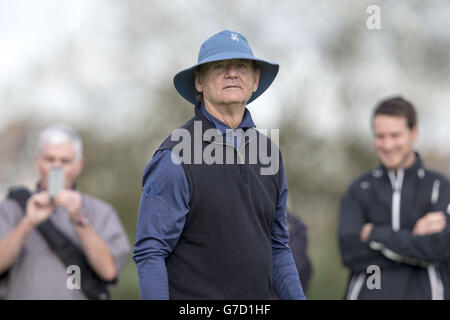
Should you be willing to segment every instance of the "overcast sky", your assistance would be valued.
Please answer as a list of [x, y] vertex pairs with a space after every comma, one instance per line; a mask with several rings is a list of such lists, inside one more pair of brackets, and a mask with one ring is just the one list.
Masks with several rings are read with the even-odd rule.
[[[335, 87], [336, 79], [341, 75], [327, 65], [324, 58], [327, 53], [320, 50], [322, 41], [333, 41], [335, 31], [350, 13], [360, 15], [360, 28], [364, 29], [367, 16], [364, 5], [351, 6], [352, 1], [343, 1], [337, 6], [334, 1], [311, 3], [310, 1], [265, 1], [223, 2], [232, 5], [239, 3], [241, 7], [236, 9], [238, 19], [246, 20], [246, 31], [257, 26], [258, 33], [247, 35], [257, 56], [278, 62], [281, 66], [278, 77], [268, 92], [248, 107], [261, 128], [270, 128], [283, 115], [271, 106], [285, 97], [295, 98], [293, 92], [297, 91], [309, 104], [309, 108], [302, 111], [302, 120], [306, 125], [311, 124], [311, 130], [333, 137], [336, 130], [347, 124], [353, 126], [356, 133], [362, 132], [369, 136], [371, 131], [367, 129], [368, 119], [372, 106], [380, 97], [376, 95], [406, 92], [412, 96], [419, 105], [419, 114], [425, 129], [435, 131], [425, 143], [445, 144], [450, 134], [450, 114], [448, 82], [437, 82], [427, 100], [419, 89], [430, 90], [418, 82], [405, 84], [404, 71], [400, 70], [390, 55], [389, 47], [379, 45], [390, 30], [386, 26], [414, 29], [448, 41], [449, 36], [448, 19], [450, 8], [448, 2], [436, 1], [421, 13], [416, 13], [407, 0], [395, 6], [392, 2], [374, 1], [382, 8], [382, 18], [388, 21], [380, 31], [366, 32], [360, 55], [368, 58], [355, 61], [358, 72], [354, 74], [354, 80], [366, 94], [361, 98], [354, 100], [356, 112], [349, 118], [339, 118], [341, 105], [336, 102], [340, 88]], [[0, 0], [0, 94], [6, 95], [11, 87], [20, 92], [21, 84], [26, 82], [31, 67], [37, 65], [44, 67], [70, 42], [89, 49], [78, 57], [83, 60], [79, 70], [92, 86], [110, 86], [116, 80], [120, 82], [120, 75], [113, 73], [110, 59], [101, 59], [108, 54], [114, 55], [117, 49], [116, 37], [122, 26], [120, 1], [72, 1], [50, 0], [33, 1], [29, 0]], [[153, 76], [146, 77], [149, 87], [164, 78], [170, 82], [175, 71], [194, 64], [200, 43], [213, 33], [227, 27], [227, 18], [220, 15], [221, 7], [210, 1], [195, 0], [191, 1], [144, 1], [150, 9], [158, 8], [162, 17], [173, 16], [174, 21], [163, 20], [154, 22], [162, 30], [142, 30], [154, 33], [154, 43], [149, 44], [149, 51], [145, 52], [147, 63], [152, 65]], [[0, 110], [0, 128], [11, 119], [27, 115], [66, 119], [82, 118], [93, 111], [60, 76], [44, 80], [46, 84], [36, 83], [37, 92], [23, 92], [22, 103], [12, 106], [2, 106]], [[187, 52], [177, 52], [176, 58], [169, 58], [174, 54], [171, 50], [179, 50], [164, 33], [164, 26], [171, 23], [179, 25], [186, 41], [183, 45]], [[112, 111], [105, 121], [119, 121], [129, 110], [110, 105], [98, 106], [99, 110]], [[115, 100], [132, 101], [134, 92], [130, 89]], [[425, 102], [432, 107], [433, 113], [426, 112]], [[376, 87], [372, 93], [371, 86]]]

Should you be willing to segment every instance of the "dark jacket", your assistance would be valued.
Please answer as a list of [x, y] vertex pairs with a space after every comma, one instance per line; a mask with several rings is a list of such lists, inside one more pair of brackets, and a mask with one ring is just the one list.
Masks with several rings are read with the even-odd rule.
[[[312, 267], [310, 259], [307, 252], [308, 244], [308, 236], [307, 227], [299, 217], [298, 217], [292, 212], [288, 210], [287, 213], [287, 225], [289, 232], [289, 243], [295, 263], [304, 292], [307, 293], [308, 287], [312, 272]], [[271, 291], [270, 299], [274, 300], [278, 300], [278, 297], [275, 292]]]
[[[421, 236], [413, 236], [412, 231], [417, 221], [429, 212], [436, 211], [450, 212], [450, 185], [447, 178], [435, 172], [423, 168], [419, 155], [416, 153], [416, 161], [410, 168], [393, 173], [382, 166], [364, 174], [351, 183], [341, 202], [339, 224], [339, 241], [343, 264], [352, 270], [347, 289], [347, 299], [436, 299], [449, 298], [450, 292], [448, 263], [450, 259], [450, 227], [447, 214], [447, 226], [442, 232]], [[380, 288], [369, 288], [368, 282], [373, 280], [373, 270], [368, 266], [376, 266], [380, 268]], [[374, 227], [366, 243], [360, 241], [360, 230], [365, 223], [372, 223]]]
[[307, 291], [312, 271], [312, 267], [310, 259], [309, 259], [307, 250], [308, 246], [308, 240], [307, 227], [302, 220], [293, 214], [292, 212], [288, 211], [287, 214], [287, 224], [289, 232], [290, 237], [289, 242], [294, 260], [298, 270], [299, 275], [302, 285], [304, 291]]

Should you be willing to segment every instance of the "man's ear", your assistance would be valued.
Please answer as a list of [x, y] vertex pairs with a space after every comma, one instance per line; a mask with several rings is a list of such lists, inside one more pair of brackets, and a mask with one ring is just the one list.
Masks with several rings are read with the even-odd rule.
[[35, 155], [34, 160], [34, 165], [36, 172], [39, 172], [39, 169], [40, 165], [39, 167], [40, 162], [39, 155]]
[[76, 176], [79, 176], [81, 173], [84, 167], [84, 159], [82, 156], [78, 162], [76, 169]]
[[417, 124], [415, 124], [411, 131], [412, 135], [412, 137], [413, 141], [416, 141], [418, 137], [418, 128]]
[[260, 77], [260, 70], [257, 66], [254, 71], [254, 79], [255, 83], [253, 92], [256, 92], [257, 88], [258, 89]]
[[203, 90], [203, 88], [201, 78], [200, 72], [197, 69], [194, 74], [194, 82], [196, 90], [201, 93]]

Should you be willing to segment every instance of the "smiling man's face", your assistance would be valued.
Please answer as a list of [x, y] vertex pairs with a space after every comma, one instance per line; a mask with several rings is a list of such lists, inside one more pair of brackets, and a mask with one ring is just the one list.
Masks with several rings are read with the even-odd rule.
[[237, 104], [245, 106], [247, 102], [258, 87], [260, 72], [256, 67], [253, 61], [242, 59], [234, 59], [230, 60], [225, 60], [216, 62], [212, 62], [202, 66], [195, 76], [195, 84], [197, 91], [203, 93], [203, 101], [214, 106], [233, 105]]
[[375, 116], [373, 123], [374, 144], [377, 155], [379, 159], [386, 168], [394, 170], [401, 168], [407, 168], [413, 164], [415, 158], [413, 150], [413, 144], [417, 138], [417, 125], [410, 129], [407, 125], [407, 121], [404, 117], [385, 115], [382, 114]]

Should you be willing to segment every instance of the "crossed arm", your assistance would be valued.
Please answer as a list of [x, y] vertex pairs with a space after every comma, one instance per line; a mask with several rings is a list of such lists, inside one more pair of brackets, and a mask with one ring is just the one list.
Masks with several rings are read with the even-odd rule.
[[363, 271], [370, 265], [375, 264], [381, 267], [391, 265], [393, 261], [425, 267], [430, 264], [442, 261], [450, 262], [450, 231], [449, 216], [442, 211], [448, 204], [448, 199], [443, 198], [433, 212], [429, 212], [419, 219], [412, 230], [401, 230], [395, 233], [389, 225], [375, 225], [365, 220], [362, 207], [351, 189], [342, 199], [339, 224], [339, 241], [344, 265], [355, 271]]
[[442, 261], [449, 261], [450, 239], [450, 230], [447, 226], [447, 218], [441, 210], [440, 212], [430, 212], [417, 221], [412, 231], [408, 230], [393, 231], [390, 226], [378, 226], [374, 227], [371, 223], [364, 224], [361, 230], [360, 239], [364, 242], [368, 242], [371, 249], [381, 251], [381, 253], [390, 259], [399, 262], [422, 266]]

